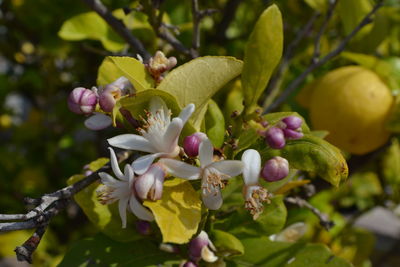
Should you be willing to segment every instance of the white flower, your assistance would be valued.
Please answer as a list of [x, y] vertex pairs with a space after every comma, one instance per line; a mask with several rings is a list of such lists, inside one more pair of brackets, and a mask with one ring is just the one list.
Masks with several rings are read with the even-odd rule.
[[109, 144], [115, 147], [125, 149], [134, 150], [151, 153], [151, 154], [140, 157], [131, 164], [136, 173], [140, 175], [146, 172], [155, 159], [161, 157], [168, 157], [172, 158], [178, 156], [180, 149], [178, 145], [178, 140], [181, 132], [185, 124], [193, 112], [195, 107], [194, 104], [190, 104], [182, 110], [178, 117], [171, 119], [171, 114], [164, 101], [159, 97], [153, 97], [150, 102], [150, 110], [147, 115], [147, 124], [139, 132], [143, 135], [127, 134], [121, 135], [108, 139]]
[[245, 185], [243, 192], [245, 200], [245, 208], [248, 209], [253, 216], [253, 219], [257, 219], [263, 210], [263, 202], [269, 202], [269, 195], [267, 191], [257, 183], [260, 175], [261, 167], [261, 159], [260, 155], [257, 150], [252, 149], [248, 149], [243, 153], [242, 157], [242, 161], [244, 165], [243, 172], [243, 177]]
[[112, 148], [110, 148], [110, 154], [111, 166], [115, 176], [119, 179], [116, 179], [107, 173], [101, 172], [99, 175], [103, 184], [97, 191], [99, 199], [102, 204], [110, 204], [116, 201], [119, 201], [119, 211], [122, 222], [122, 227], [126, 228], [126, 212], [129, 204], [129, 210], [137, 216], [140, 220], [153, 221], [154, 219], [152, 213], [143, 206], [136, 197], [133, 187], [135, 179], [134, 172], [132, 168], [129, 164], [125, 165], [124, 173], [122, 173], [119, 167], [116, 155]]
[[221, 206], [223, 201], [220, 189], [224, 187], [226, 181], [233, 176], [236, 176], [242, 173], [243, 165], [242, 161], [232, 160], [225, 160], [213, 162], [213, 147], [209, 139], [205, 139], [200, 143], [199, 151], [200, 167], [196, 167], [177, 160], [169, 159], [162, 159], [158, 162], [163, 163], [168, 173], [177, 177], [184, 178], [189, 180], [202, 179], [202, 196], [203, 202], [207, 208], [214, 210], [219, 209]]

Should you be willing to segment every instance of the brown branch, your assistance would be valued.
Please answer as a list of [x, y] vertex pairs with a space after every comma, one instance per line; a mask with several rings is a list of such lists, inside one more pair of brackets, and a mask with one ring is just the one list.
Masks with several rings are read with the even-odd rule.
[[129, 29], [127, 29], [123, 22], [115, 17], [100, 0], [82, 0], [94, 11], [100, 15], [123, 39], [138, 53], [142, 56], [146, 62], [151, 56], [144, 46], [141, 41], [134, 36]]
[[373, 8], [362, 20], [353, 30], [353, 31], [346, 36], [337, 47], [321, 59], [317, 61], [313, 60], [311, 64], [307, 67], [305, 71], [299, 75], [296, 79], [291, 82], [277, 99], [271, 105], [264, 109], [263, 115], [275, 109], [281, 105], [289, 96], [305, 79], [309, 74], [319, 67], [323, 65], [331, 59], [340, 54], [344, 50], [351, 39], [365, 26], [372, 22], [372, 16], [376, 13], [379, 8], [383, 6], [383, 0], [379, 0]]
[[236, 12], [237, 9], [239, 5], [243, 0], [229, 0], [225, 5], [222, 18], [218, 25], [216, 26], [216, 30], [215, 35], [213, 39], [217, 41], [217, 43], [222, 43], [226, 40], [227, 36], [226, 37], [226, 32], [235, 16]]
[[[81, 180], [73, 184], [51, 193], [43, 195], [40, 199], [25, 198], [25, 202], [31, 205], [37, 205], [37, 206], [25, 214], [0, 214], [0, 221], [14, 221], [0, 223], [0, 232], [4, 232], [27, 229], [36, 229], [35, 233], [21, 246], [17, 247], [16, 250], [18, 260], [31, 262], [31, 255], [36, 249], [40, 242], [41, 238], [52, 218], [65, 208], [70, 200], [74, 195], [98, 180], [98, 173], [108, 171], [110, 168], [110, 162], [98, 170]], [[131, 152], [123, 151], [117, 155], [119, 162], [126, 160], [130, 156]]]
[[329, 219], [328, 215], [325, 214], [320, 211], [305, 200], [299, 197], [287, 197], [283, 200], [288, 203], [293, 204], [299, 207], [308, 209], [316, 215], [319, 219], [321, 226], [322, 226], [327, 230], [331, 229], [335, 224], [334, 223], [334, 222]]

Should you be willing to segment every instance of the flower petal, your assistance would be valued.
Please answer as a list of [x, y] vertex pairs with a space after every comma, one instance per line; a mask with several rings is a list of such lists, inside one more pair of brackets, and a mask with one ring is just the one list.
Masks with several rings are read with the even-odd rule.
[[212, 163], [213, 159], [213, 146], [210, 140], [208, 139], [206, 139], [202, 141], [199, 146], [199, 155], [200, 163], [202, 168]]
[[244, 165], [243, 168], [243, 175], [244, 183], [247, 185], [253, 185], [258, 184], [258, 180], [260, 175], [261, 165], [261, 158], [259, 152], [253, 149], [248, 149], [243, 153], [242, 157], [242, 161]]
[[151, 98], [149, 105], [150, 112], [154, 115], [158, 112], [161, 112], [162, 119], [167, 122], [169, 123], [170, 121], [170, 112], [166, 104], [162, 98], [158, 96], [155, 96]]
[[101, 182], [105, 185], [109, 187], [116, 188], [118, 185], [118, 181], [113, 177], [107, 173], [103, 172], [100, 172], [99, 175], [101, 179]]
[[164, 134], [163, 139], [163, 143], [165, 150], [164, 152], [168, 153], [172, 153], [176, 150], [175, 149], [177, 146], [179, 136], [182, 130], [183, 126], [182, 120], [179, 118], [174, 118], [168, 126], [168, 127]]
[[202, 199], [205, 206], [209, 209], [214, 210], [218, 210], [222, 205], [223, 201], [220, 189], [219, 188], [215, 188], [209, 192], [206, 188], [203, 188], [202, 193]]
[[124, 199], [120, 199], [118, 204], [119, 212], [121, 218], [122, 224], [122, 228], [126, 228], [127, 218], [126, 214], [126, 210], [128, 205], [129, 198], [122, 198]]
[[156, 158], [160, 157], [165, 154], [163, 153], [153, 153], [155, 154], [151, 154], [143, 156], [140, 157], [133, 162], [131, 166], [136, 174], [141, 175], [145, 173]]
[[91, 116], [87, 119], [85, 120], [84, 124], [88, 129], [95, 130], [100, 130], [104, 129], [108, 127], [112, 124], [112, 119], [108, 116], [101, 113], [95, 113], [95, 114]]
[[144, 200], [145, 199], [147, 199], [148, 194], [153, 185], [155, 181], [155, 179], [154, 175], [151, 171], [151, 166], [148, 171], [142, 175], [135, 179], [135, 190], [138, 197]]
[[192, 104], [188, 104], [180, 113], [178, 117], [182, 120], [183, 124], [185, 124], [190, 117], [194, 111], [195, 109], [195, 105], [191, 103]]
[[209, 249], [208, 246], [204, 246], [201, 251], [201, 257], [204, 261], [212, 263], [218, 260], [218, 258], [214, 253], [214, 252]]
[[210, 168], [214, 168], [218, 170], [218, 171], [231, 177], [239, 175], [241, 172], [242, 174], [244, 164], [240, 161], [236, 160], [224, 160], [216, 162], [215, 162], [209, 165]]
[[193, 180], [198, 179], [201, 171], [201, 169], [197, 167], [188, 164], [181, 161], [176, 160], [172, 159], [162, 159], [157, 162], [164, 166], [169, 174], [173, 176], [181, 178], [185, 178], [189, 180]]
[[110, 145], [116, 147], [124, 149], [134, 150], [152, 153], [154, 153], [157, 151], [149, 141], [145, 138], [139, 135], [131, 134], [123, 134], [114, 137], [107, 140]]
[[124, 175], [121, 171], [119, 167], [118, 162], [116, 155], [114, 151], [110, 146], [109, 148], [110, 154], [111, 166], [114, 173], [118, 178], [122, 180], [126, 180]]
[[129, 203], [130, 209], [139, 219], [147, 221], [153, 221], [154, 219], [154, 218], [153, 214], [138, 201], [135, 196], [131, 196]]

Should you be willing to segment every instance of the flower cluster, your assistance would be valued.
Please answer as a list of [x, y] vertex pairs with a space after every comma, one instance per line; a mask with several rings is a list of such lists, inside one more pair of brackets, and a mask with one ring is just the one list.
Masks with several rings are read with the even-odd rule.
[[[244, 181], [243, 193], [245, 202], [245, 208], [249, 210], [255, 220], [263, 210], [263, 202], [269, 202], [271, 194], [259, 184], [259, 178], [263, 177], [266, 181], [276, 181], [282, 179], [288, 175], [289, 168], [287, 160], [278, 156], [266, 161], [265, 166], [261, 169], [261, 158], [259, 153], [253, 149], [244, 150], [241, 160], [227, 160], [214, 156], [214, 148], [206, 134], [199, 132], [183, 138], [183, 148], [179, 146], [178, 141], [185, 125], [196, 108], [193, 104], [187, 105], [176, 118], [171, 118], [171, 112], [163, 100], [159, 97], [153, 97], [150, 101], [148, 110], [142, 126], [137, 129], [139, 134], [124, 134], [108, 139], [108, 143], [114, 147], [146, 153], [125, 166], [124, 173], [120, 170], [114, 150], [110, 148], [112, 170], [117, 179], [106, 173], [99, 173], [103, 184], [98, 190], [99, 200], [105, 205], [119, 200], [119, 210], [123, 227], [126, 227], [126, 210], [130, 211], [143, 221], [152, 221], [154, 217], [150, 211], [141, 204], [143, 200], [155, 201], [162, 198], [164, 179], [169, 175], [189, 180], [201, 180], [201, 195], [204, 205], [209, 209], [216, 210], [220, 208], [223, 202], [221, 191], [232, 177], [242, 174]], [[198, 157], [198, 166], [187, 163], [181, 160], [187, 157]]]
[[260, 134], [265, 137], [265, 141], [271, 148], [276, 149], [282, 149], [286, 143], [286, 139], [298, 139], [303, 137], [303, 135], [301, 127], [302, 123], [302, 119], [296, 116], [289, 116], [284, 118], [274, 126], [270, 127], [265, 131]]
[[[104, 86], [96, 87], [92, 87], [92, 89], [87, 89], [83, 87], [76, 87], [70, 94], [68, 100], [68, 106], [71, 111], [75, 113], [90, 116], [85, 122], [86, 127], [92, 130], [101, 130], [111, 125], [112, 121], [110, 117], [104, 114], [112, 111], [118, 99], [125, 95], [135, 94], [135, 89], [128, 79], [122, 76], [113, 82]], [[96, 112], [100, 110], [105, 113]]]

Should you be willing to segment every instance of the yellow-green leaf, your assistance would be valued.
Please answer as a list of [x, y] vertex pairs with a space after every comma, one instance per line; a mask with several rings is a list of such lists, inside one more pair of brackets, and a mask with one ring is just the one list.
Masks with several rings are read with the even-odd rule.
[[142, 63], [134, 58], [128, 57], [109, 56], [105, 58], [99, 68], [97, 80], [97, 85], [105, 85], [110, 83], [122, 76], [125, 76], [132, 83], [135, 88], [137, 92], [145, 90], [154, 87], [154, 81]]
[[242, 70], [242, 62], [232, 57], [227, 57], [207, 56], [198, 58], [197, 58], [171, 71], [164, 79], [157, 88], [167, 92], [176, 97], [177, 100], [181, 108], [182, 108], [191, 103], [195, 104], [196, 109], [190, 120], [197, 131], [199, 130], [206, 111], [209, 99], [222, 87], [231, 80], [239, 75]]
[[244, 253], [244, 248], [240, 240], [230, 233], [219, 230], [213, 230], [211, 233], [211, 239], [216, 247], [219, 254], [220, 255], [224, 255], [225, 257], [230, 256], [234, 256], [243, 255]]
[[217, 103], [211, 99], [210, 99], [208, 107], [205, 118], [206, 132], [214, 147], [221, 147], [224, 141], [225, 133], [225, 121], [224, 116]]
[[[338, 12], [344, 27], [345, 34], [349, 34], [361, 21], [365, 16], [367, 14], [372, 10], [372, 5], [370, 0], [347, 0], [343, 1], [338, 1]], [[373, 25], [367, 25], [360, 31], [365, 33], [370, 31]]]
[[248, 113], [252, 111], [252, 107], [256, 105], [258, 100], [268, 83], [273, 71], [281, 59], [283, 47], [283, 26], [281, 13], [279, 9], [276, 5], [272, 5], [264, 11], [258, 20], [250, 36], [245, 50], [244, 63], [242, 77], [242, 83], [246, 109]]
[[160, 229], [163, 237], [163, 242], [168, 242], [180, 244], [187, 243], [196, 232], [201, 219], [201, 202], [198, 195], [189, 182], [181, 179], [175, 178], [176, 179], [164, 181], [164, 186], [162, 199], [154, 202], [145, 200], [144, 205], [152, 211], [155, 217], [156, 222]]
[[328, 6], [328, 0], [304, 0], [309, 6], [315, 10], [316, 10], [320, 12], [325, 12]]
[[334, 186], [338, 186], [341, 181], [347, 178], [348, 174], [348, 168], [345, 160], [339, 149], [324, 140], [309, 134], [305, 134], [303, 138], [296, 140], [288, 140], [286, 145], [283, 149], [278, 150], [267, 148], [261, 151], [260, 152], [265, 160], [274, 156], [281, 156], [287, 159], [292, 168], [318, 173], [317, 174], [322, 178], [329, 182]]

